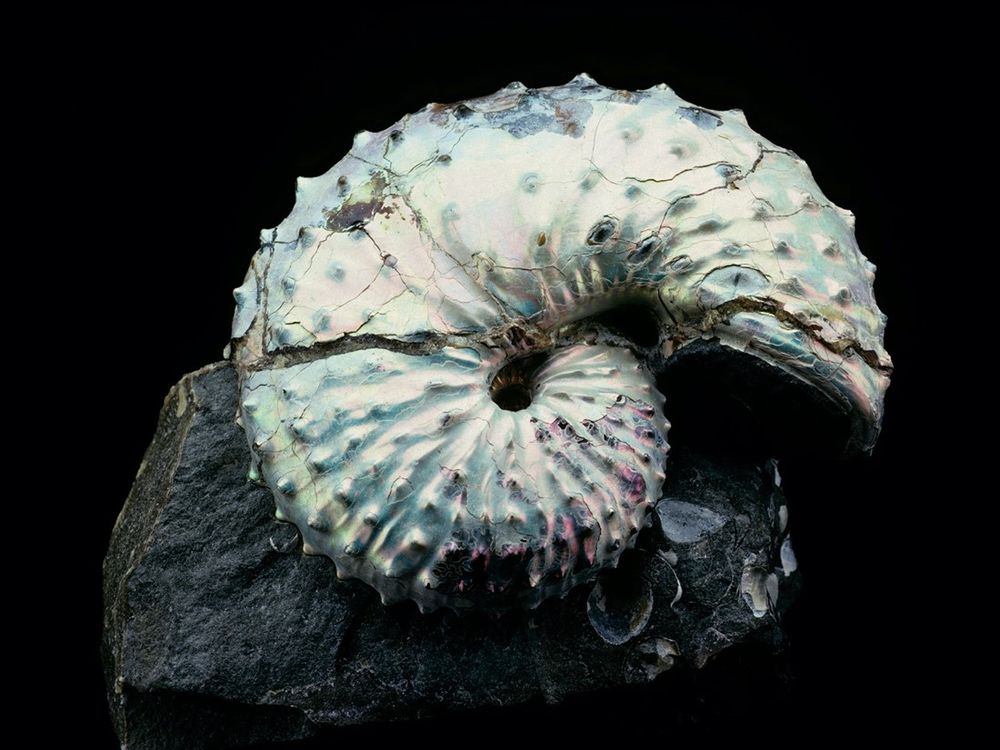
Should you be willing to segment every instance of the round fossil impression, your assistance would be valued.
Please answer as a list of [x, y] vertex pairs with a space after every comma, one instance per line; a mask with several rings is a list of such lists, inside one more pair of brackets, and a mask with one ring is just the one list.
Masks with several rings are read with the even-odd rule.
[[448, 105], [432, 104], [380, 133], [360, 132], [350, 153], [321, 178], [300, 179], [294, 211], [278, 228], [266, 231], [237, 299], [230, 355], [241, 375], [240, 419], [251, 445], [254, 475], [274, 491], [278, 517], [299, 527], [306, 552], [330, 556], [340, 576], [367, 581], [387, 603], [412, 598], [423, 611], [440, 607], [535, 605], [613, 566], [649, 519], [666, 474], [668, 429], [657, 372], [695, 342], [708, 342], [763, 363], [850, 415], [849, 444], [868, 449], [877, 435], [891, 362], [881, 344], [884, 320], [871, 295], [874, 270], [855, 245], [852, 216], [824, 198], [803, 161], [753, 132], [739, 111], [714, 112], [687, 104], [664, 85], [640, 92], [608, 90], [583, 74], [564, 86], [533, 90], [516, 83], [488, 97]]

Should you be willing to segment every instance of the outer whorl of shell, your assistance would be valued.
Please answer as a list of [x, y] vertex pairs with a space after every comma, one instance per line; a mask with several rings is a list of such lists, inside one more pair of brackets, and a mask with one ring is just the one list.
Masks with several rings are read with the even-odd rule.
[[[825, 199], [801, 159], [752, 132], [739, 111], [713, 112], [687, 104], [663, 85], [641, 92], [612, 91], [581, 75], [565, 86], [530, 91], [517, 83], [487, 97], [452, 105], [431, 105], [380, 133], [360, 133], [348, 155], [323, 177], [300, 180], [294, 211], [277, 229], [266, 231], [237, 299], [231, 355], [242, 373], [241, 419], [251, 443], [256, 472], [275, 493], [279, 515], [301, 529], [307, 551], [330, 555], [340, 575], [368, 581], [388, 602], [412, 597], [422, 609], [496, 603], [533, 605], [612, 566], [646, 520], [664, 477], [667, 429], [654, 379], [625, 343], [592, 336], [585, 319], [620, 304], [645, 305], [661, 323], [660, 346], [666, 354], [698, 338], [715, 337], [804, 379], [859, 412], [854, 441], [866, 448], [877, 434], [890, 363], [881, 343], [884, 320], [872, 297], [873, 271], [854, 241], [851, 215]], [[505, 411], [492, 398], [510, 364], [525, 389], [523, 408]]]

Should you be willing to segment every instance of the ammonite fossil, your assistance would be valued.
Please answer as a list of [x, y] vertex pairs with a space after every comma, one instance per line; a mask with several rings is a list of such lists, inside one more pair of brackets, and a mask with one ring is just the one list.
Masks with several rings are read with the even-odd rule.
[[[868, 449], [876, 438], [891, 363], [881, 343], [884, 321], [871, 293], [874, 271], [854, 242], [852, 215], [826, 200], [802, 159], [751, 131], [740, 111], [714, 112], [688, 104], [663, 85], [637, 92], [610, 90], [582, 74], [564, 86], [532, 90], [515, 83], [490, 96], [448, 105], [432, 104], [379, 133], [360, 132], [347, 156], [322, 177], [300, 180], [294, 211], [279, 227], [266, 231], [237, 299], [230, 356], [241, 372], [241, 420], [250, 441], [255, 475], [274, 491], [278, 518], [297, 524], [308, 552], [329, 555], [341, 577], [358, 578], [377, 588], [386, 603], [411, 598], [420, 608], [534, 605], [614, 566], [649, 518], [669, 466], [664, 397], [656, 387], [657, 370], [696, 341], [740, 351], [802, 383], [850, 417], [849, 446]], [[631, 341], [602, 318], [615, 309], [655, 320], [652, 337]]]

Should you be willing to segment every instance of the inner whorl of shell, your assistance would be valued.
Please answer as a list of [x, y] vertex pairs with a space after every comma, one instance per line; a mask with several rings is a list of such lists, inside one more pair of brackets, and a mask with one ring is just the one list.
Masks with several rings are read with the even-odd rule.
[[431, 104], [381, 133], [359, 133], [350, 154], [321, 178], [300, 179], [294, 211], [277, 229], [266, 231], [237, 299], [231, 354], [242, 375], [241, 420], [251, 444], [256, 473], [274, 492], [279, 516], [298, 525], [307, 551], [331, 556], [340, 575], [368, 581], [388, 603], [410, 597], [422, 608], [538, 603], [612, 566], [646, 521], [664, 479], [667, 425], [653, 375], [637, 356], [640, 346], [594, 332], [587, 319], [622, 305], [645, 307], [660, 321], [659, 350], [666, 355], [692, 341], [711, 337], [793, 374], [858, 414], [853, 441], [864, 449], [876, 438], [891, 361], [881, 345], [884, 320], [871, 294], [874, 270], [856, 247], [850, 214], [825, 199], [802, 160], [751, 131], [739, 111], [715, 112], [691, 106], [663, 85], [641, 92], [613, 91], [582, 75], [564, 86], [532, 90], [515, 83], [491, 96], [450, 105]]

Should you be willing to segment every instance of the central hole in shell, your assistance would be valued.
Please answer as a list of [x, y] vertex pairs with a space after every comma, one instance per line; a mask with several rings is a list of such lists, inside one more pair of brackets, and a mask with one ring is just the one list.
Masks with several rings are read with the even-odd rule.
[[520, 411], [531, 405], [534, 388], [534, 378], [535, 374], [547, 358], [546, 354], [540, 353], [519, 358], [512, 361], [503, 366], [493, 379], [490, 385], [490, 392], [492, 400], [502, 409], [509, 411]]

